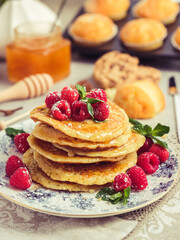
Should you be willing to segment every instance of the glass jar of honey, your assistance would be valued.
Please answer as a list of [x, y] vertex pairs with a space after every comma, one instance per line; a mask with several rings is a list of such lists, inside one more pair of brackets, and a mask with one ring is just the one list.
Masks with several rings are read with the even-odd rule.
[[70, 71], [71, 51], [71, 45], [69, 40], [63, 38], [61, 35], [60, 27], [56, 25], [52, 32], [52, 24], [44, 22], [33, 22], [29, 23], [24, 23], [15, 28], [15, 33], [14, 42], [7, 45], [6, 50], [7, 67], [8, 71], [9, 81], [16, 82], [23, 79], [25, 77], [33, 74], [42, 73], [46, 73], [50, 74], [53, 78], [55, 82], [60, 80], [68, 75]]

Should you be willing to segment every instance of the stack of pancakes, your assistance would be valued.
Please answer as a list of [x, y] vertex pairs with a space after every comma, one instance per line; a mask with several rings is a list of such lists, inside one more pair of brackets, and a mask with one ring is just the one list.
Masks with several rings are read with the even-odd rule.
[[97, 190], [104, 186], [109, 185], [113, 182], [115, 176], [120, 173], [125, 172], [130, 168], [136, 164], [137, 158], [136, 152], [143, 144], [145, 140], [144, 137], [131, 131], [131, 127], [126, 113], [114, 103], [108, 101], [110, 109], [110, 114], [107, 121], [97, 123], [90, 119], [80, 122], [71, 120], [60, 121], [53, 118], [49, 109], [44, 105], [36, 108], [31, 112], [30, 117], [35, 121], [39, 121], [32, 132], [28, 139], [30, 149], [23, 155], [23, 160], [30, 172], [32, 179], [45, 187], [53, 189], [75, 191], [85, 191], [89, 192]]

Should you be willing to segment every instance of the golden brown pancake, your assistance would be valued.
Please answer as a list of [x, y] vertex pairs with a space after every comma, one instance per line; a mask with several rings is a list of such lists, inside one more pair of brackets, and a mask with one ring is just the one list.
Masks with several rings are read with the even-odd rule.
[[61, 163], [74, 163], [72, 164], [87, 163], [85, 164], [100, 162], [104, 161], [108, 161], [112, 162], [121, 160], [124, 156], [123, 153], [121, 156], [115, 157], [96, 157], [78, 156], [68, 156], [66, 152], [62, 150], [57, 148], [50, 143], [43, 141], [32, 136], [30, 136], [29, 138], [28, 136], [28, 141], [31, 148], [36, 151], [40, 154], [47, 158], [52, 160], [53, 161]]
[[78, 149], [70, 147], [58, 145], [59, 144], [54, 144], [55, 146], [56, 147], [61, 149], [67, 152], [69, 156], [80, 155], [80, 156], [97, 157], [116, 157], [130, 153], [136, 151], [143, 145], [145, 140], [144, 136], [138, 134], [133, 132], [131, 137], [130, 138], [123, 146], [119, 147], [112, 148], [105, 150], [94, 151], [94, 150], [89, 151], [85, 151]]
[[77, 191], [89, 192], [93, 192], [105, 186], [101, 185], [83, 185], [75, 183], [69, 182], [56, 181], [48, 177], [38, 166], [36, 162], [33, 157], [33, 153], [32, 149], [29, 149], [23, 156], [23, 161], [28, 169], [30, 173], [32, 180], [33, 180], [38, 183], [47, 188], [57, 190], [63, 190], [74, 191], [79, 192]]
[[116, 138], [122, 134], [127, 131], [128, 125], [129, 123], [127, 115], [124, 111], [124, 110], [120, 108], [115, 104], [109, 101], [108, 101], [110, 112], [109, 118], [104, 122], [96, 123], [92, 120], [86, 120], [82, 122], [74, 121], [70, 119], [70, 120], [61, 121], [56, 119], [52, 117], [50, 109], [49, 109], [44, 105], [41, 106], [36, 108], [30, 113], [30, 117], [35, 121], [40, 121], [51, 126], [56, 129], [73, 138], [76, 138], [88, 141], [97, 142], [111, 141], [111, 140]]
[[37, 163], [39, 167], [40, 168], [51, 178], [54, 180], [63, 181], [73, 182], [84, 185], [102, 185], [111, 182], [113, 182], [115, 176], [119, 173], [123, 173], [136, 164], [137, 160], [137, 156], [136, 152], [127, 155], [126, 157], [119, 161], [114, 163], [108, 162], [88, 164], [65, 164], [54, 162], [41, 155], [35, 151], [34, 152], [34, 159]]
[[117, 147], [121, 146], [126, 142], [127, 142], [131, 135], [131, 129], [130, 131], [131, 126], [129, 124], [128, 130], [115, 139], [111, 140], [112, 141], [100, 142], [92, 142], [74, 138], [70, 137], [59, 131], [48, 125], [43, 123], [38, 123], [35, 127], [31, 134], [37, 138], [41, 139], [41, 140], [61, 145], [66, 146], [74, 147], [76, 148], [80, 148], [84, 150], [93, 149], [101, 150], [102, 149], [106, 149], [112, 147]]

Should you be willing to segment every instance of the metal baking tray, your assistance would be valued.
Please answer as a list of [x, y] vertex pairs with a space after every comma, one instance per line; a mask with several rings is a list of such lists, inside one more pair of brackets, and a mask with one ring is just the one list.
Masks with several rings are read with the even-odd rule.
[[[172, 34], [180, 24], [180, 13], [177, 18], [176, 22], [173, 23], [167, 26], [168, 34], [166, 38], [162, 47], [156, 50], [145, 52], [136, 51], [129, 49], [126, 47], [120, 42], [118, 34], [114, 39], [107, 43], [101, 46], [91, 47], [83, 46], [79, 45], [75, 42], [73, 40], [69, 35], [68, 32], [68, 26], [64, 33], [64, 37], [70, 39], [72, 43], [72, 50], [84, 55], [92, 56], [96, 56], [101, 55], [109, 51], [116, 50], [121, 51], [119, 52], [124, 52], [146, 59], [160, 58], [164, 58], [179, 59], [180, 57], [180, 51], [177, 50], [173, 48], [170, 41]], [[135, 18], [132, 14], [132, 9], [134, 5], [139, 1], [136, 0], [131, 0], [131, 5], [130, 7], [126, 18], [122, 20], [115, 22], [115, 23], [118, 27], [119, 31], [123, 25], [130, 20], [131, 20]], [[80, 15], [84, 13], [84, 12], [83, 8], [82, 8], [71, 22], [69, 25]]]

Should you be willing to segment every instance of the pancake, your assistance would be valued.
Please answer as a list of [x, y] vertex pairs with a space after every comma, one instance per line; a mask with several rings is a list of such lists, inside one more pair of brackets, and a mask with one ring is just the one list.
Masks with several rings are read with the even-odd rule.
[[109, 118], [105, 121], [103, 122], [97, 123], [92, 120], [86, 120], [82, 122], [74, 121], [70, 119], [71, 120], [67, 120], [61, 121], [56, 119], [52, 117], [50, 109], [49, 109], [44, 105], [38, 107], [31, 111], [30, 116], [34, 121], [40, 121], [51, 126], [56, 129], [73, 138], [76, 138], [88, 141], [97, 142], [111, 141], [111, 140], [116, 138], [119, 136], [123, 133], [127, 131], [128, 125], [129, 123], [127, 115], [123, 109], [119, 108], [116, 104], [109, 101], [108, 101], [110, 112]]
[[100, 189], [101, 187], [105, 187], [104, 186], [94, 185], [84, 185], [68, 182], [56, 181], [48, 177], [38, 166], [36, 162], [33, 157], [33, 153], [32, 149], [30, 149], [26, 151], [26, 152], [23, 156], [23, 161], [28, 169], [30, 173], [32, 180], [33, 180], [38, 183], [47, 188], [57, 190], [63, 190], [74, 191], [79, 192], [77, 191], [89, 192], [93, 192]]
[[144, 136], [138, 134], [133, 132], [131, 137], [130, 138], [123, 146], [116, 148], [111, 148], [106, 150], [98, 151], [85, 151], [74, 148], [69, 147], [61, 146], [57, 144], [54, 144], [54, 146], [67, 152], [69, 156], [79, 155], [91, 157], [116, 157], [130, 153], [136, 151], [143, 145], [145, 140]]
[[59, 131], [48, 125], [43, 123], [38, 123], [35, 127], [31, 134], [37, 138], [41, 139], [42, 140], [61, 145], [66, 146], [74, 147], [84, 149], [82, 150], [94, 149], [98, 150], [105, 149], [112, 147], [117, 147], [121, 146], [126, 142], [127, 142], [130, 136], [131, 136], [130, 125], [128, 126], [128, 130], [115, 139], [111, 140], [112, 141], [100, 142], [96, 142], [84, 141], [80, 139], [74, 138], [72, 138]]
[[107, 162], [92, 164], [65, 164], [53, 162], [45, 157], [34, 151], [34, 159], [37, 163], [39, 167], [40, 168], [51, 178], [54, 180], [62, 181], [66, 181], [73, 182], [84, 185], [102, 185], [108, 183], [113, 182], [114, 178], [117, 174], [126, 172], [127, 170], [136, 164], [137, 160], [137, 156], [136, 152], [129, 154], [124, 158], [120, 161], [113, 163]]
[[77, 156], [71, 157], [67, 155], [67, 152], [57, 148], [50, 143], [46, 142], [36, 138], [33, 136], [29, 136], [28, 139], [29, 144], [32, 149], [36, 151], [40, 154], [49, 159], [56, 162], [63, 163], [71, 163], [75, 164], [84, 163], [88, 164], [93, 163], [105, 161], [109, 161], [112, 162], [121, 160], [124, 156], [123, 153], [121, 156], [115, 157], [93, 157], [81, 156]]

